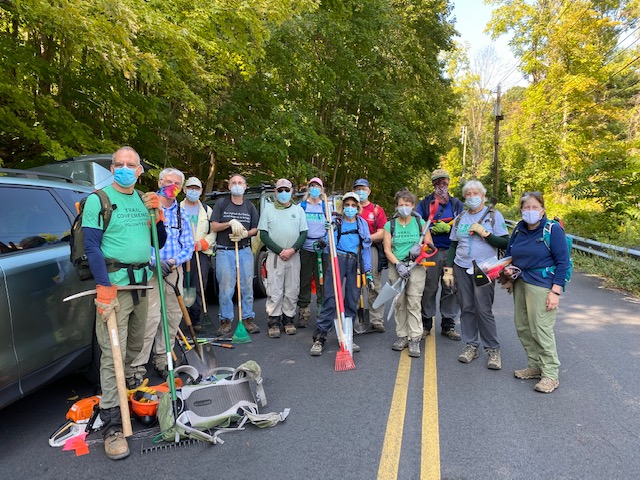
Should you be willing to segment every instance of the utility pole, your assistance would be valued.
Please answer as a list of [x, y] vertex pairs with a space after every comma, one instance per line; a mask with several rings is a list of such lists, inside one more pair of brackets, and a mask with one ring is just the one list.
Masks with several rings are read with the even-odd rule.
[[499, 123], [503, 118], [501, 107], [501, 91], [500, 84], [498, 84], [496, 101], [494, 109], [495, 122], [494, 133], [494, 143], [493, 166], [493, 173], [494, 177], [493, 186], [493, 192], [494, 196], [498, 197], [499, 187], [498, 153], [499, 145]]
[[463, 156], [462, 169], [462, 173], [461, 175], [462, 179], [465, 179], [466, 167], [466, 156], [467, 134], [467, 130], [468, 132], [467, 126], [462, 126], [461, 129], [461, 142], [463, 145]]

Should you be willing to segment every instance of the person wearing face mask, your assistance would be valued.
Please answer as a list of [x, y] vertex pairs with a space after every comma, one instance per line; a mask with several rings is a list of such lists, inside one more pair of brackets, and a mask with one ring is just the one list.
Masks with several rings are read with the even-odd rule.
[[161, 318], [161, 309], [159, 288], [164, 288], [164, 295], [169, 327], [169, 338], [174, 338], [182, 318], [182, 312], [175, 291], [167, 282], [177, 285], [182, 290], [181, 278], [179, 273], [180, 266], [191, 259], [194, 248], [193, 234], [186, 213], [180, 206], [176, 199], [177, 194], [181, 191], [184, 181], [184, 173], [171, 167], [160, 171], [158, 183], [158, 192], [159, 204], [166, 220], [165, 227], [167, 239], [164, 245], [160, 250], [160, 259], [155, 259], [155, 250], [151, 251], [151, 264], [155, 265], [158, 260], [161, 266], [163, 276], [166, 281], [153, 277], [149, 284], [154, 288], [149, 291], [149, 308], [144, 335], [144, 345], [139, 355], [133, 360], [132, 365], [136, 368], [138, 377], [146, 375], [146, 365], [151, 358], [156, 373], [165, 380], [168, 374], [167, 361], [167, 355]]
[[[421, 316], [421, 302], [426, 276], [425, 267], [419, 266], [409, 269], [411, 262], [418, 256], [419, 252], [415, 253], [415, 247], [419, 245], [425, 222], [414, 210], [416, 203], [416, 196], [407, 190], [401, 190], [395, 194], [395, 204], [397, 213], [390, 221], [385, 224], [384, 243], [385, 253], [389, 262], [394, 268], [389, 268], [389, 282], [393, 283], [400, 278], [407, 280], [406, 287], [396, 296], [394, 314], [395, 314], [397, 339], [391, 347], [396, 351], [401, 351], [408, 347], [408, 353], [410, 357], [417, 358], [421, 356], [420, 343], [423, 335], [423, 326]], [[431, 234], [427, 231], [422, 242], [432, 244]]]
[[[343, 197], [334, 220], [334, 238], [339, 267], [339, 274], [344, 290], [344, 301], [345, 317], [356, 320], [360, 290], [357, 285], [357, 277], [358, 255], [361, 255], [362, 263], [370, 290], [373, 283], [371, 271], [371, 239], [367, 222], [358, 214], [362, 213], [358, 195], [353, 192], [347, 192]], [[334, 292], [333, 268], [330, 264], [325, 275], [324, 294], [325, 299], [321, 312], [318, 316], [313, 337], [313, 344], [309, 354], [316, 357], [322, 354], [327, 335], [333, 326], [336, 315], [336, 300]], [[360, 351], [360, 347], [353, 342], [352, 347], [354, 352]]]
[[254, 258], [251, 247], [251, 238], [257, 234], [259, 217], [258, 211], [251, 201], [244, 198], [247, 185], [246, 180], [242, 175], [237, 174], [230, 177], [228, 183], [230, 195], [217, 201], [213, 210], [211, 228], [217, 235], [216, 268], [216, 276], [218, 283], [219, 312], [220, 326], [216, 332], [218, 336], [225, 337], [231, 334], [233, 327], [234, 309], [233, 298], [237, 283], [235, 249], [235, 245], [237, 241], [239, 251], [238, 256], [239, 262], [242, 317], [243, 324], [249, 333], [256, 334], [260, 332], [260, 328], [254, 323], [255, 315], [253, 308], [253, 297]]
[[436, 301], [438, 289], [441, 288], [440, 300], [439, 304], [441, 317], [441, 334], [452, 340], [459, 341], [462, 337], [455, 329], [455, 320], [460, 311], [456, 292], [442, 282], [443, 271], [451, 242], [449, 235], [453, 219], [463, 211], [464, 207], [462, 202], [449, 194], [450, 175], [443, 168], [432, 171], [431, 180], [435, 191], [423, 199], [415, 209], [426, 221], [433, 201], [438, 204], [430, 229], [434, 244], [438, 251], [430, 260], [435, 262], [436, 266], [428, 268], [426, 274], [425, 288], [422, 299], [422, 320], [424, 328], [423, 336], [429, 335], [433, 324], [436, 312]]
[[300, 206], [292, 203], [292, 184], [289, 180], [282, 178], [275, 183], [275, 201], [266, 205], [259, 221], [258, 228], [260, 232], [260, 238], [268, 249], [266, 264], [268, 273], [266, 309], [268, 317], [268, 334], [270, 338], [280, 338], [282, 322], [286, 335], [292, 335], [296, 333], [294, 319], [300, 287], [300, 250], [306, 239], [308, 229], [305, 212]]
[[[540, 379], [533, 389], [543, 393], [551, 393], [559, 386], [558, 375], [560, 364], [558, 358], [554, 330], [558, 307], [565, 284], [565, 277], [569, 267], [569, 253], [564, 230], [557, 224], [551, 224], [548, 247], [544, 240], [544, 229], [549, 221], [546, 215], [544, 198], [540, 192], [527, 192], [519, 199], [522, 219], [515, 227], [505, 254], [512, 257], [512, 265], [522, 271], [513, 284], [514, 304], [514, 320], [518, 336], [527, 356], [528, 367], [514, 371], [515, 377], [521, 379]], [[506, 266], [506, 273], [511, 273], [511, 266]]]
[[[203, 309], [202, 302], [202, 295], [200, 282], [197, 276], [198, 272], [196, 258], [197, 254], [200, 262], [200, 271], [204, 272], [202, 278], [202, 288], [206, 289], [208, 281], [208, 273], [210, 266], [210, 261], [216, 239], [216, 232], [212, 231], [210, 222], [212, 213], [212, 208], [201, 203], [200, 198], [203, 190], [201, 181], [195, 177], [191, 177], [186, 180], [184, 188], [185, 198], [180, 204], [181, 208], [187, 215], [194, 237], [195, 244], [193, 256], [190, 261], [190, 285], [196, 287], [196, 299], [192, 306], [187, 309], [196, 332], [201, 332], [201, 318]], [[187, 273], [185, 268], [184, 273], [184, 285], [187, 286]]]
[[358, 195], [362, 211], [360, 215], [366, 220], [368, 225], [372, 242], [371, 254], [373, 282], [373, 288], [368, 296], [368, 300], [369, 318], [371, 326], [375, 332], [382, 333], [385, 331], [383, 320], [385, 306], [382, 305], [375, 309], [371, 308], [377, 297], [381, 288], [381, 280], [382, 270], [387, 268], [387, 261], [384, 251], [383, 243], [384, 227], [387, 221], [387, 217], [383, 208], [369, 200], [371, 193], [370, 182], [364, 178], [360, 178], [355, 181], [353, 187], [354, 192]]
[[88, 197], [83, 211], [82, 224], [86, 251], [90, 269], [96, 281], [96, 337], [101, 350], [100, 369], [100, 381], [102, 393], [100, 401], [100, 415], [103, 422], [104, 447], [107, 457], [115, 460], [124, 458], [130, 454], [127, 442], [123, 435], [112, 352], [106, 322], [111, 312], [115, 310], [120, 345], [124, 347], [122, 354], [128, 388], [134, 388], [143, 380], [137, 377], [131, 361], [140, 353], [143, 347], [144, 331], [148, 309], [148, 294], [129, 291], [118, 291], [116, 287], [137, 284], [145, 284], [154, 275], [149, 266], [151, 248], [150, 219], [149, 209], [155, 209], [157, 224], [152, 227], [157, 229], [160, 245], [164, 245], [166, 235], [163, 216], [156, 193], [150, 192], [141, 196], [134, 190], [137, 180], [143, 171], [138, 153], [132, 147], [122, 147], [113, 154], [111, 170], [114, 176], [113, 184], [103, 189], [111, 201], [114, 212], [106, 229], [101, 226], [101, 202], [97, 195], [92, 194]]
[[502, 214], [498, 211], [488, 213], [484, 204], [486, 199], [486, 190], [480, 181], [472, 180], [463, 185], [462, 194], [465, 199], [466, 210], [455, 219], [450, 235], [451, 243], [447, 259], [447, 265], [444, 269], [443, 282], [451, 288], [455, 282], [461, 310], [460, 323], [465, 348], [458, 358], [461, 363], [469, 363], [478, 357], [478, 350], [481, 341], [488, 356], [487, 368], [495, 370], [501, 369], [501, 357], [495, 318], [492, 312], [495, 289], [495, 281], [480, 287], [476, 286], [473, 277], [473, 260], [478, 264], [497, 256], [498, 250], [506, 248], [508, 241], [508, 231]]
[[320, 178], [314, 177], [309, 181], [306, 195], [300, 205], [305, 212], [308, 229], [307, 237], [299, 253], [301, 266], [300, 275], [300, 291], [297, 303], [299, 309], [298, 328], [306, 328], [310, 319], [310, 311], [312, 279], [315, 280], [317, 308], [319, 312], [323, 302], [323, 287], [320, 283], [319, 273], [319, 262], [322, 262], [322, 272], [326, 271], [327, 255], [324, 251], [327, 244], [327, 239], [325, 209], [325, 203], [322, 198], [323, 192], [323, 183]]

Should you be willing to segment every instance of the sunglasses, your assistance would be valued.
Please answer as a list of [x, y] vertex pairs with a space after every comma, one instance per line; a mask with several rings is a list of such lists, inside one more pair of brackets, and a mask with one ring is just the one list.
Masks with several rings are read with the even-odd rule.
[[289, 192], [290, 190], [290, 188], [285, 187], [281, 187], [277, 189], [277, 192]]
[[540, 196], [543, 194], [539, 191], [532, 191], [528, 192], [526, 192], [523, 194], [523, 198], [525, 196]]

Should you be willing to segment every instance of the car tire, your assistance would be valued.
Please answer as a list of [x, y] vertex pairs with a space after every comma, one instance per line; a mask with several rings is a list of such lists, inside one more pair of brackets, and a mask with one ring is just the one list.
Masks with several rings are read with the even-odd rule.
[[267, 272], [266, 267], [267, 253], [266, 249], [261, 249], [258, 253], [255, 258], [254, 285], [254, 298], [265, 298], [267, 295], [266, 285], [267, 279]]
[[[211, 260], [211, 267], [207, 273], [208, 277], [207, 284], [205, 291], [205, 298], [207, 302], [207, 305], [212, 304], [217, 304], [219, 299], [218, 297], [219, 293], [215, 267], [215, 255]], [[203, 276], [206, 274], [203, 272]]]

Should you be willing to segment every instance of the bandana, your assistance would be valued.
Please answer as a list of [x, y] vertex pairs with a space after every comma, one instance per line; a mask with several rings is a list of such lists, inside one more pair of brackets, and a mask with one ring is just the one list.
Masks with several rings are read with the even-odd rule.
[[158, 195], [160, 195], [166, 198], [171, 199], [175, 199], [177, 195], [180, 191], [180, 187], [174, 185], [163, 186], [158, 192]]
[[448, 187], [444, 186], [442, 187], [435, 187], [434, 196], [438, 203], [442, 205], [446, 205], [449, 201], [449, 198]]

